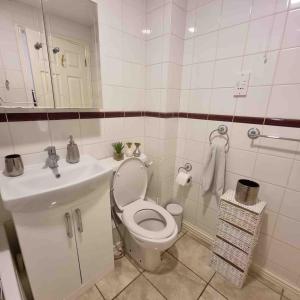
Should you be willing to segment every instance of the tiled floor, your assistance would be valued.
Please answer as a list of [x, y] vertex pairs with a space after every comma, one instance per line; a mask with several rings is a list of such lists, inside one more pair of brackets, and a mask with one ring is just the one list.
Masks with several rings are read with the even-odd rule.
[[99, 282], [85, 294], [81, 296], [78, 300], [101, 300], [105, 299], [140, 300], [159, 300], [163, 299], [190, 300], [196, 299], [203, 300], [222, 300], [226, 299], [239, 300], [280, 300], [280, 295], [257, 280], [249, 276], [245, 286], [241, 289], [235, 288], [224, 280], [220, 275], [216, 274], [209, 266], [210, 252], [208, 248], [188, 233], [182, 234], [173, 247], [163, 254], [163, 260], [161, 265], [155, 273], [150, 273], [141, 269], [136, 267], [134, 262], [130, 258], [125, 257], [115, 262], [115, 270]]

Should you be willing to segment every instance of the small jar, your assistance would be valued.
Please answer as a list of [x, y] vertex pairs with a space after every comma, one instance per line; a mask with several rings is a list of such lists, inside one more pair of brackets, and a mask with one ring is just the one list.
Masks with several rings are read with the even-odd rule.
[[140, 149], [139, 148], [141, 145], [141, 143], [134, 143], [136, 148], [135, 149], [133, 153], [133, 156], [136, 157], [140, 157], [141, 153]]
[[133, 143], [130, 142], [126, 143], [126, 148], [125, 155], [128, 157], [132, 157], [133, 155], [133, 149], [132, 144]]

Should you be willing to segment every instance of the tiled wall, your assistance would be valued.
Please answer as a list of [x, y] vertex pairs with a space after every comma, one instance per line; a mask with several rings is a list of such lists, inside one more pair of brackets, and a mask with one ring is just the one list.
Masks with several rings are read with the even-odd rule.
[[[195, 1], [189, 0], [187, 4], [187, 12], [185, 32], [184, 51], [180, 105], [180, 111], [216, 115], [226, 120], [231, 120], [233, 116], [241, 116], [300, 119], [299, 93], [300, 89], [300, 37], [299, 33], [300, 7], [299, 1], [292, 1], [289, 8], [287, 0], [227, 0]], [[208, 134], [220, 124], [226, 124], [229, 130], [230, 148], [227, 157], [226, 188], [235, 189], [236, 181], [240, 178], [248, 178], [258, 181], [261, 185], [259, 197], [268, 203], [262, 230], [262, 234], [255, 256], [256, 263], [294, 285], [300, 288], [300, 271], [296, 265], [300, 265], [300, 201], [300, 143], [294, 142], [262, 139], [252, 142], [247, 136], [247, 130], [252, 127], [257, 127], [265, 134], [296, 138], [300, 138], [300, 129], [283, 127], [220, 121], [212, 121], [181, 118], [179, 121], [176, 168], [188, 161], [193, 165], [193, 183], [189, 190], [175, 188], [179, 200], [184, 202], [184, 219], [211, 236], [215, 232], [217, 212], [217, 200], [212, 196], [202, 197], [199, 185], [204, 159], [208, 149]], [[233, 88], [241, 71], [251, 73], [249, 90], [246, 97], [233, 97]], [[217, 138], [214, 142], [224, 142]]]

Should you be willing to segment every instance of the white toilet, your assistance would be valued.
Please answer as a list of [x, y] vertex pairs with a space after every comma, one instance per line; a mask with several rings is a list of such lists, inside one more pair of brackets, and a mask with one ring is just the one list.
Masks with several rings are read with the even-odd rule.
[[126, 251], [145, 269], [149, 271], [153, 271], [161, 264], [161, 252], [169, 248], [175, 242], [178, 232], [177, 225], [172, 215], [162, 207], [156, 204], [149, 199], [145, 200], [148, 182], [147, 169], [143, 161], [138, 158], [128, 158], [122, 162], [114, 174], [112, 182], [111, 192], [112, 200], [114, 204], [114, 209], [125, 228], [124, 232], [124, 236]]

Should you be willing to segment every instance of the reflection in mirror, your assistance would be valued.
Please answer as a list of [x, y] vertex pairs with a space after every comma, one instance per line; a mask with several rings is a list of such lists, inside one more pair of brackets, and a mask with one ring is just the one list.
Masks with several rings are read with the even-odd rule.
[[99, 107], [101, 98], [99, 77], [99, 53], [97, 8], [97, 4], [89, 0], [42, 0], [47, 37], [54, 94], [55, 107], [60, 108], [86, 108]]
[[54, 107], [49, 64], [41, 4], [40, 0], [0, 0], [0, 106], [11, 107]]

